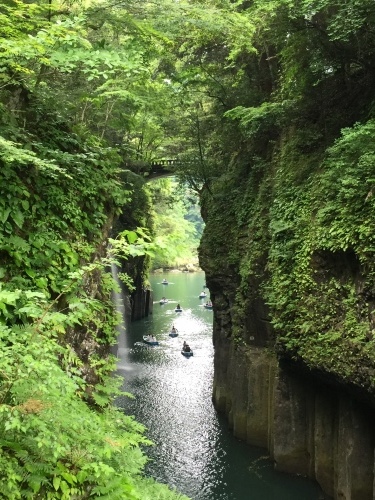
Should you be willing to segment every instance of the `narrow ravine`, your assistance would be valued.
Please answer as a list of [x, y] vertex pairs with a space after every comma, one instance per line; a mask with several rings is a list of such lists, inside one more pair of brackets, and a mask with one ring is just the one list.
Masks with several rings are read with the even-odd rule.
[[[118, 372], [124, 377], [124, 389], [135, 395], [134, 399], [120, 398], [117, 403], [148, 428], [147, 436], [153, 440], [156, 446], [148, 448], [147, 453], [151, 459], [146, 470], [148, 474], [196, 500], [318, 500], [325, 498], [316, 484], [304, 478], [292, 476], [275, 471], [264, 450], [250, 447], [234, 438], [224, 418], [217, 414], [211, 401], [213, 372], [212, 311], [204, 308], [205, 299], [198, 298], [204, 283], [204, 273], [184, 274], [171, 274], [164, 276], [152, 276], [150, 280], [154, 293], [154, 312], [149, 318], [135, 322], [129, 325], [124, 336], [120, 335]], [[154, 334], [160, 342], [159, 346], [151, 348], [142, 345], [143, 334]], [[181, 355], [181, 347], [184, 340], [189, 342], [195, 355], [188, 360]], [[173, 323], [180, 333], [176, 339], [168, 336]], [[164, 296], [169, 299], [168, 304], [160, 305], [159, 300]], [[181, 314], [174, 310], [179, 301], [183, 310]], [[161, 285], [162, 278], [168, 279], [169, 285]]]

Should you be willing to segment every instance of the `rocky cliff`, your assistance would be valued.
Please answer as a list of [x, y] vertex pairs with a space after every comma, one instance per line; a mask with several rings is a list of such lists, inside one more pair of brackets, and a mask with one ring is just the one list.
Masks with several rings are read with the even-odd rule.
[[308, 475], [317, 480], [327, 494], [336, 499], [363, 500], [374, 498], [374, 450], [375, 354], [373, 338], [374, 277], [372, 221], [375, 207], [370, 186], [370, 163], [372, 145], [363, 138], [374, 126], [371, 120], [362, 126], [356, 125], [331, 142], [329, 149], [303, 150], [303, 140], [310, 127], [282, 134], [278, 143], [269, 143], [263, 152], [263, 159], [255, 158], [237, 160], [212, 182], [210, 191], [202, 194], [202, 212], [206, 226], [199, 250], [201, 267], [205, 272], [214, 306], [215, 369], [213, 399], [218, 410], [226, 414], [236, 436], [254, 445], [267, 447], [279, 470]]
[[276, 468], [289, 473], [305, 475], [317, 480], [326, 494], [335, 499], [369, 500], [373, 498], [374, 444], [373, 411], [341, 390], [335, 389], [310, 376], [297, 375], [280, 366], [275, 356], [270, 350], [257, 347], [236, 347], [216, 330], [215, 339], [215, 375], [213, 397], [215, 407], [226, 415], [235, 435], [253, 445], [267, 448]]

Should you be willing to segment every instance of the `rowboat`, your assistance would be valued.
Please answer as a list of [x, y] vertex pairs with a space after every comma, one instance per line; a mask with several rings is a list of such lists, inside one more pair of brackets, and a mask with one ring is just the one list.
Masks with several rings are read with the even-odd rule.
[[203, 291], [202, 291], [199, 296], [200, 299], [203, 298], [207, 297], [207, 293]]
[[171, 331], [169, 334], [170, 337], [176, 337], [178, 336], [178, 332], [177, 330], [175, 331]]
[[168, 303], [168, 299], [164, 298], [165, 299], [161, 299], [160, 302], [161, 305], [164, 304]]
[[203, 305], [205, 306], [204, 307], [207, 309], [213, 309], [213, 307], [212, 303], [207, 303]]
[[176, 312], [182, 312], [182, 308], [177, 308], [176, 306], [175, 311]]
[[159, 345], [159, 342], [156, 340], [151, 340], [149, 336], [143, 336], [143, 342], [149, 345], [155, 346]]
[[191, 350], [192, 351], [187, 351], [181, 350], [181, 354], [185, 356], [185, 357], [189, 357], [193, 356], [193, 351]]
[[165, 279], [163, 279], [161, 283], [161, 284], [168, 285], [169, 282]]

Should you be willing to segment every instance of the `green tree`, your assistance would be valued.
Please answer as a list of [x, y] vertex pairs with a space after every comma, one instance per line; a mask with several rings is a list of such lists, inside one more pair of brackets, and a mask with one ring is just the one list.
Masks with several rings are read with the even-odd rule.
[[195, 212], [195, 217], [192, 217], [192, 205], [186, 206], [186, 198], [187, 193], [186, 189], [179, 189], [176, 181], [170, 180], [160, 180], [149, 183], [149, 188], [152, 194], [154, 211], [153, 217], [154, 219], [154, 255], [152, 259], [152, 265], [153, 269], [162, 267], [167, 268], [176, 267], [180, 267], [187, 264], [192, 264], [197, 265], [197, 250], [201, 233], [201, 217]]

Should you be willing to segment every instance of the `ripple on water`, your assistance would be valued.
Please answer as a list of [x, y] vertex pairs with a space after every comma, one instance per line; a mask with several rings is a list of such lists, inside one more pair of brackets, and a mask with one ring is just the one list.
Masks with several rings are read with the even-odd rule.
[[[132, 323], [126, 333], [127, 346], [119, 362], [119, 373], [124, 376], [124, 390], [132, 393], [136, 398], [119, 398], [117, 404], [147, 427], [147, 436], [157, 445], [146, 449], [151, 460], [146, 467], [146, 473], [160, 481], [166, 483], [195, 500], [316, 500], [322, 498], [316, 485], [301, 478], [296, 478], [275, 472], [272, 463], [264, 457], [265, 451], [250, 447], [234, 438], [225, 420], [217, 414], [212, 405], [213, 355], [212, 334], [212, 312], [203, 308], [198, 298], [204, 279], [203, 273], [173, 275], [173, 296], [181, 303], [183, 313], [174, 313], [175, 304], [170, 302], [154, 309], [152, 317]], [[160, 344], [156, 347], [142, 347], [142, 336], [146, 334], [155, 334]], [[194, 350], [194, 356], [187, 358], [181, 355], [181, 346], [185, 339]], [[159, 301], [165, 292], [165, 287], [155, 285], [155, 279], [151, 277], [155, 301]], [[168, 337], [173, 323], [180, 333], [177, 338]]]

